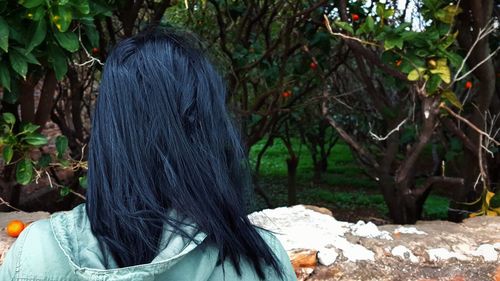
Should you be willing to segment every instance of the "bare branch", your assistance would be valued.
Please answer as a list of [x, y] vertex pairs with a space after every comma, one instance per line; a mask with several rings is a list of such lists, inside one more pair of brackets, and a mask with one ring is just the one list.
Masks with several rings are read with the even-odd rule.
[[405, 118], [402, 122], [398, 123], [400, 124], [392, 130], [386, 135], [383, 137], [381, 137], [372, 132], [371, 127], [371, 123], [370, 125], [370, 129], [369, 133], [372, 137], [374, 140], [381, 141], [385, 140], [391, 135], [397, 131], [399, 131], [401, 127], [401, 126], [405, 124], [407, 120], [407, 118]]
[[442, 103], [438, 106], [441, 108], [445, 109], [445, 110], [456, 118], [462, 121], [468, 125], [470, 127], [481, 135], [485, 136], [485, 137], [498, 146], [500, 146], [500, 142], [491, 137], [491, 136], [470, 122], [470, 121], [456, 113], [451, 109], [443, 103]]
[[458, 78], [457, 78], [460, 73], [463, 69], [467, 60], [470, 57], [478, 42], [487, 36], [494, 31], [495, 31], [495, 28], [491, 20], [490, 20], [484, 29], [480, 28], [476, 39], [472, 44], [467, 53], [456, 73], [453, 80], [451, 81], [455, 82], [460, 80], [467, 76], [474, 70], [486, 61], [491, 57], [497, 52], [499, 48], [498, 48], [493, 52], [487, 58], [483, 60], [474, 67], [474, 68]]
[[24, 212], [24, 211], [17, 208], [13, 206], [2, 198], [1, 196], [0, 199], [0, 205], [5, 205], [10, 208], [20, 212]]

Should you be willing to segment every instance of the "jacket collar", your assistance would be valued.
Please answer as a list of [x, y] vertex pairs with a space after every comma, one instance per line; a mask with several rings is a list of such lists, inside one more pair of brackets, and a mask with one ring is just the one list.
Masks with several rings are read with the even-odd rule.
[[[201, 244], [207, 236], [205, 233], [197, 231], [193, 223], [187, 223], [193, 227], [185, 227], [185, 231], [190, 235], [195, 235], [192, 241], [178, 235], [171, 237], [172, 233], [169, 229], [165, 227], [160, 245], [161, 251], [150, 263], [120, 268], [117, 267], [115, 262], [111, 259], [109, 261], [109, 268], [105, 268], [104, 263], [104, 259], [110, 254], [101, 252], [97, 239], [92, 233], [87, 215], [85, 209], [85, 205], [81, 204], [70, 211], [56, 213], [51, 216], [50, 221], [52, 230], [60, 248], [69, 261], [72, 268], [79, 277], [83, 280], [113, 280], [122, 281], [136, 279], [144, 280], [153, 279], [155, 275], [165, 272], [182, 258]], [[172, 210], [171, 215], [176, 218], [176, 213]]]

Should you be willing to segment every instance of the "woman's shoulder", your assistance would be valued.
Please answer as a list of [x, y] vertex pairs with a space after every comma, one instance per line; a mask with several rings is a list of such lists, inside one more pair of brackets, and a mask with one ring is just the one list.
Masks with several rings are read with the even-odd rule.
[[54, 237], [51, 227], [49, 219], [43, 219], [31, 223], [20, 235], [9, 250], [2, 265], [0, 272], [1, 280], [9, 280], [2, 277], [13, 278], [38, 278], [41, 272], [50, 272], [61, 277], [68, 273], [65, 266], [67, 263], [64, 256], [59, 249], [58, 243]]
[[[256, 227], [257, 232], [260, 234], [263, 239], [268, 245], [273, 252], [276, 257], [281, 264], [283, 270], [284, 276], [283, 280], [297, 280], [294, 270], [291, 264], [290, 258], [287, 252], [278, 238], [274, 233], [268, 230]], [[272, 275], [274, 274], [271, 269], [270, 274]], [[279, 281], [279, 278], [275, 279]]]
[[282, 254], [286, 254], [286, 252], [281, 242], [280, 241], [273, 232], [259, 227], [255, 227], [255, 228], [262, 238], [269, 246], [275, 253], [278, 252]]

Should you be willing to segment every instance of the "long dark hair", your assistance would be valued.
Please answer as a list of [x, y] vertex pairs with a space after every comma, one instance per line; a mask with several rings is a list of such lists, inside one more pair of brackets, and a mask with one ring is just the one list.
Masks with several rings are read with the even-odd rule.
[[219, 249], [219, 263], [228, 258], [241, 275], [240, 258], [245, 257], [251, 261], [259, 277], [265, 279], [264, 265], [272, 266], [281, 277], [282, 270], [278, 260], [269, 247], [249, 221], [244, 210], [241, 193], [251, 185], [248, 164], [239, 134], [225, 107], [226, 90], [222, 78], [201, 50], [193, 36], [183, 33], [156, 29], [122, 41], [116, 46], [107, 59], [92, 124], [92, 133], [89, 147], [88, 172], [88, 184], [86, 207], [92, 230], [102, 247], [110, 252], [119, 267], [148, 263], [156, 256], [164, 224], [168, 224], [180, 235], [188, 236], [182, 229], [182, 221], [173, 219], [167, 215], [172, 209], [194, 221], [199, 229], [208, 235], [207, 240]]

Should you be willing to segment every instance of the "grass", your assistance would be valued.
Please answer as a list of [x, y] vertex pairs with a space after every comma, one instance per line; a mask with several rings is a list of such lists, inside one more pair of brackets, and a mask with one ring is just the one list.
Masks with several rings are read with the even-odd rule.
[[[297, 173], [298, 203], [318, 205], [330, 208], [333, 212], [368, 213], [373, 210], [383, 216], [387, 217], [388, 210], [383, 198], [377, 187], [377, 183], [363, 174], [363, 170], [357, 165], [348, 146], [344, 143], [339, 142], [333, 149], [329, 157], [327, 172], [323, 176], [321, 185], [312, 183], [313, 173], [313, 163], [307, 147], [296, 140], [292, 144], [299, 158]], [[276, 140], [273, 145], [269, 147], [262, 160], [259, 175], [259, 181], [261, 186], [270, 196], [274, 205], [286, 205], [287, 199], [287, 173], [286, 160], [288, 154], [281, 140]], [[431, 194], [424, 205], [423, 218], [428, 219], [446, 219], [449, 201], [446, 197]], [[258, 152], [264, 147], [264, 140], [253, 146], [250, 152], [250, 162], [254, 167]]]
[[[376, 187], [376, 184], [364, 175], [362, 169], [356, 164], [348, 146], [343, 143], [339, 143], [333, 148], [328, 161], [328, 165], [327, 174], [324, 175], [324, 182], [329, 185], [336, 186], [350, 187], [363, 189]], [[281, 178], [287, 178], [287, 173], [286, 160], [288, 156], [286, 149], [281, 140], [276, 140], [273, 146], [269, 147], [262, 160], [259, 175], [261, 179], [266, 180]], [[299, 164], [297, 170], [297, 182], [309, 182], [313, 177], [313, 164], [310, 153], [305, 145], [300, 145], [296, 139], [293, 143], [296, 153], [299, 157]], [[254, 167], [258, 152], [264, 147], [264, 142], [260, 142], [253, 146], [250, 152], [250, 162]]]

